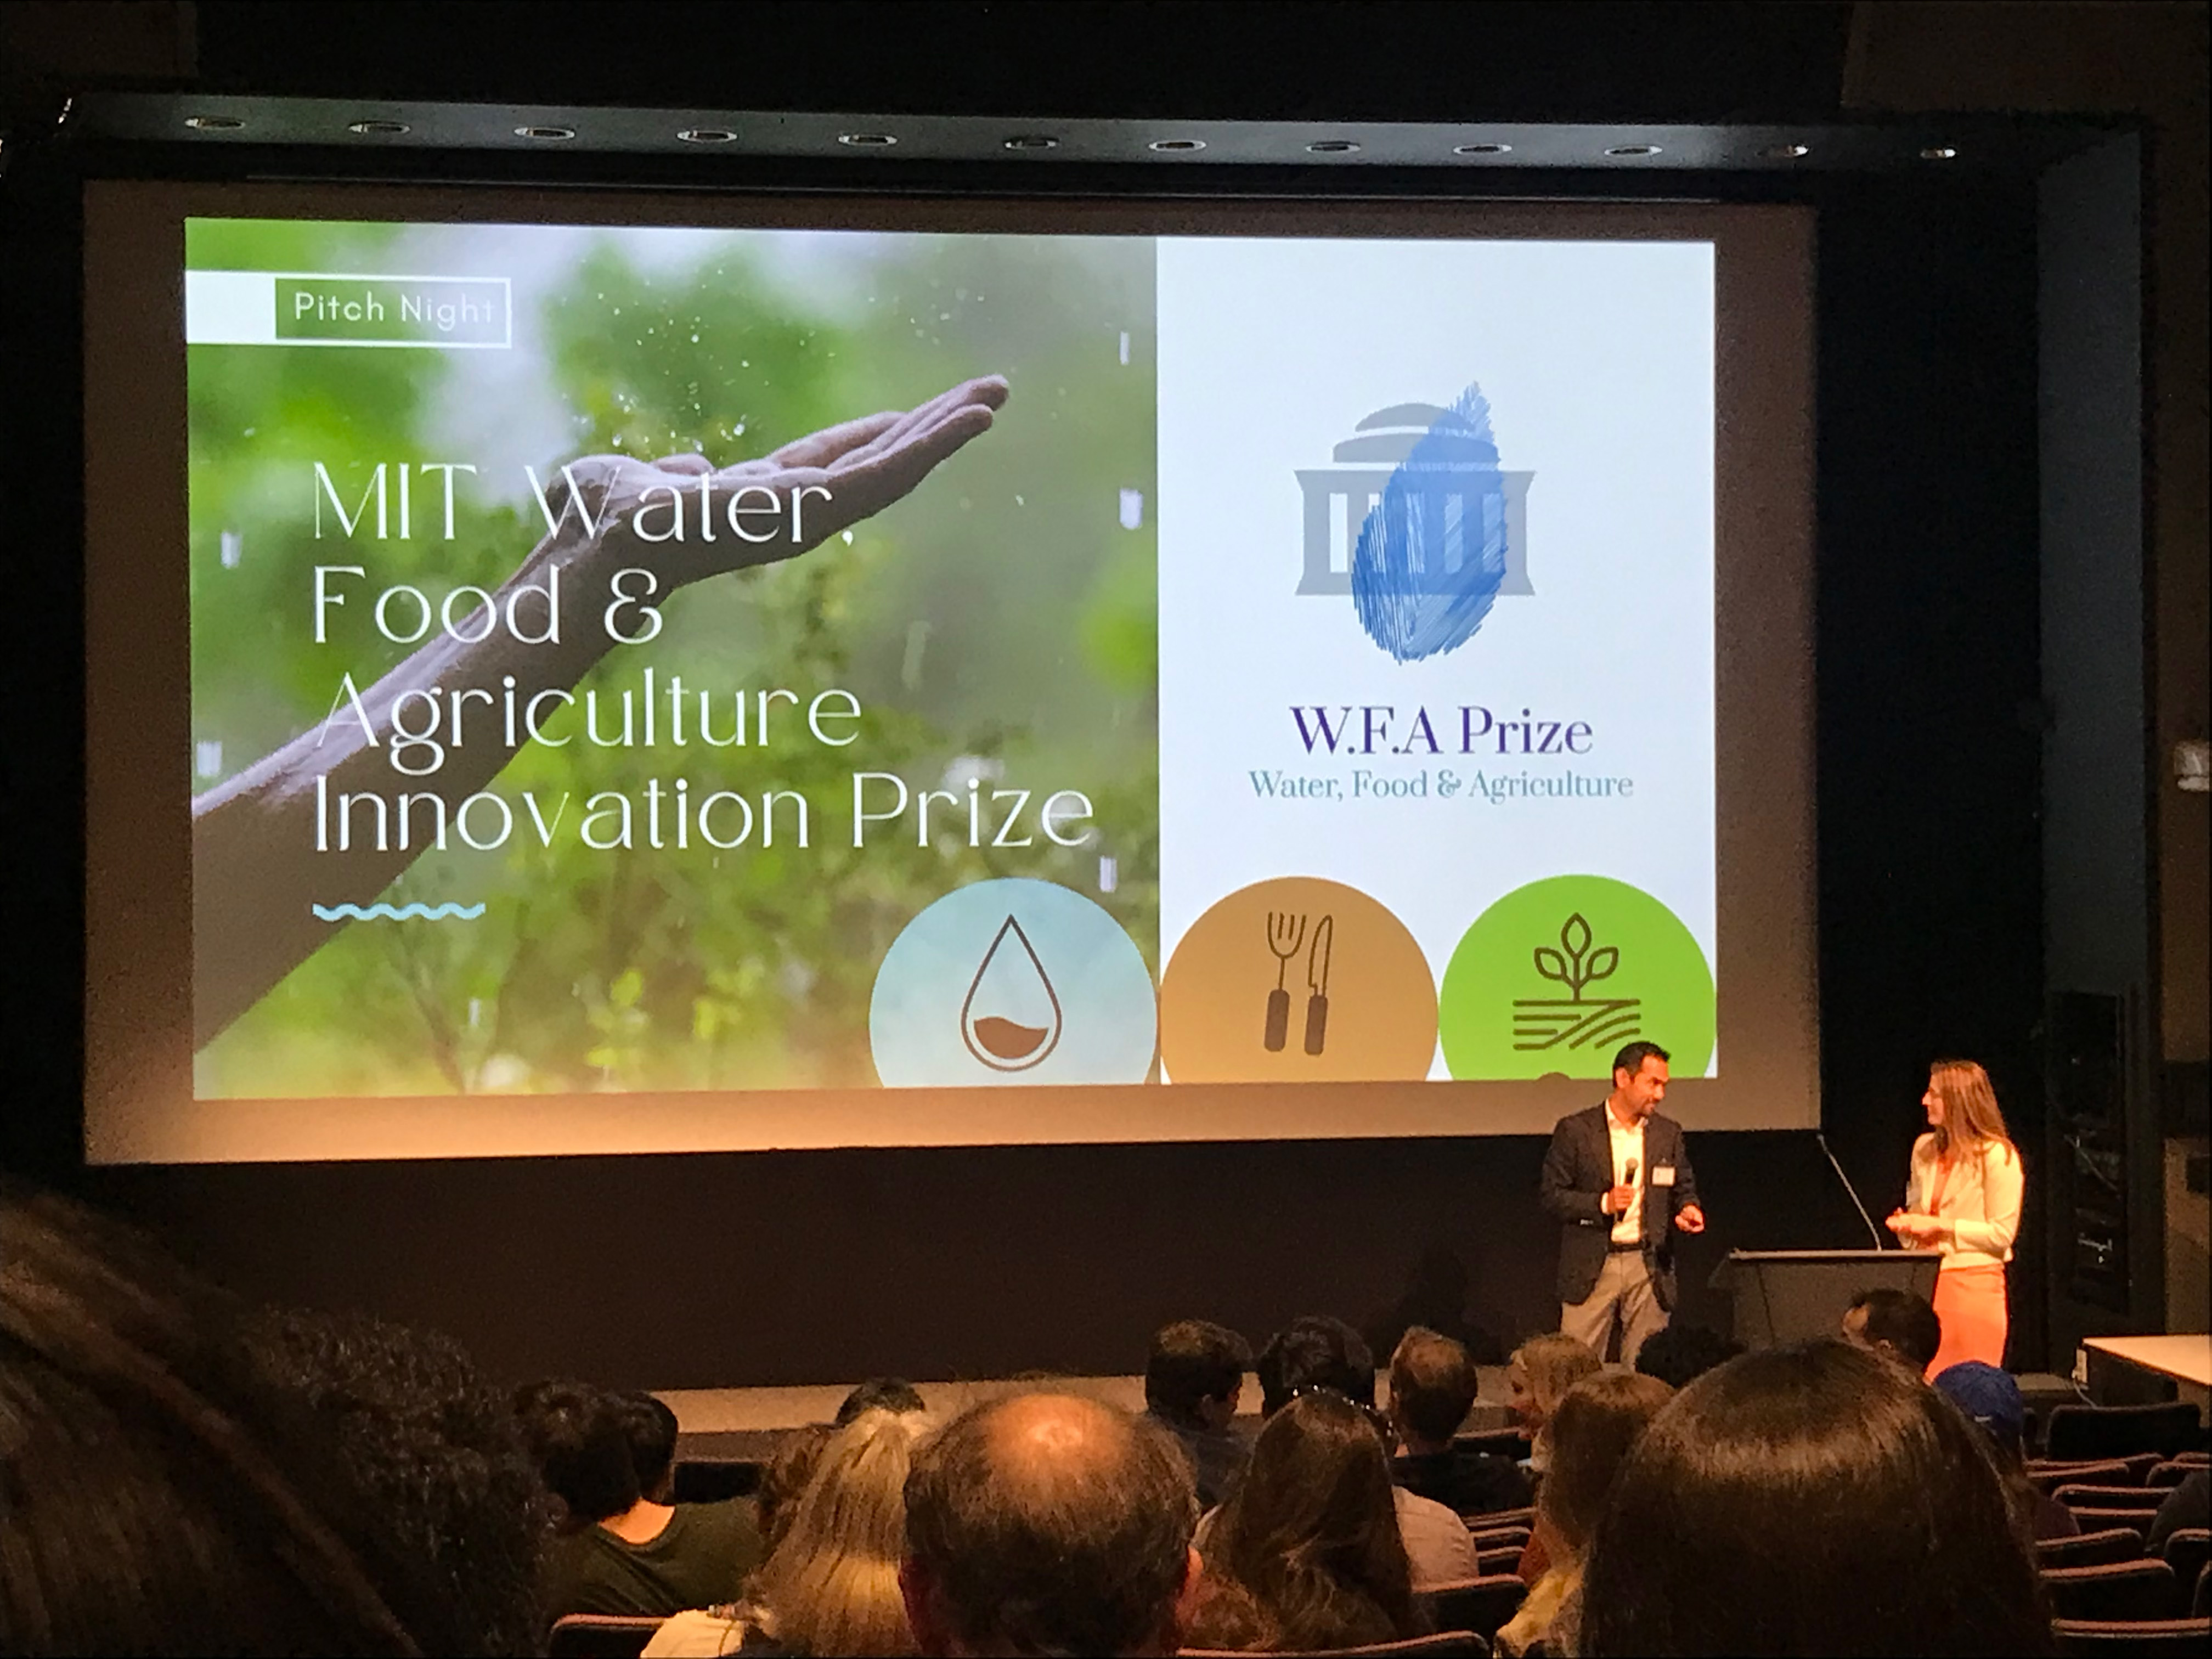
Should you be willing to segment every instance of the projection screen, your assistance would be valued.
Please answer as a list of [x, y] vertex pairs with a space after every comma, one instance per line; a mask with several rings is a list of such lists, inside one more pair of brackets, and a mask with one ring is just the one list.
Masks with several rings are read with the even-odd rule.
[[1694, 1128], [1806, 1128], [1818, 1122], [1811, 800], [1812, 217], [1798, 208], [685, 198], [330, 185], [99, 183], [87, 198], [87, 1157], [95, 1163], [417, 1158], [848, 1146], [1533, 1133], [1600, 1095], [1616, 1048], [1644, 1038], [1671, 1052], [1674, 1110]]

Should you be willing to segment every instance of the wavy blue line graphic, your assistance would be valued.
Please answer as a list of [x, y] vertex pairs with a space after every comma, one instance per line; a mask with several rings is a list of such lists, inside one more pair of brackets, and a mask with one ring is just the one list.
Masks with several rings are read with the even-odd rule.
[[1400, 662], [1416, 661], [1455, 649], [1474, 635], [1488, 615], [1505, 576], [1504, 485], [1487, 403], [1478, 386], [1470, 386], [1451, 409], [1436, 421], [1386, 483], [1380, 502], [1364, 522], [1352, 562], [1352, 591], [1358, 620], [1374, 641]]
[[313, 902], [311, 908], [317, 919], [325, 921], [386, 919], [395, 921], [413, 918], [429, 920], [459, 919], [473, 921], [483, 915], [486, 907], [482, 902], [469, 906], [449, 902], [431, 907], [416, 902], [397, 908], [386, 902], [380, 902], [365, 908], [349, 902], [330, 906]]

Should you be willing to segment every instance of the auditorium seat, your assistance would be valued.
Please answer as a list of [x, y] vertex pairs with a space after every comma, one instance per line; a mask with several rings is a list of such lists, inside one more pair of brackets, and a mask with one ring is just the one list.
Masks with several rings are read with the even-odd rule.
[[2130, 1561], [2143, 1558], [2144, 1534], [2125, 1528], [2113, 1528], [2039, 1541], [2035, 1546], [2038, 1565], [2044, 1567], [2080, 1566]]
[[562, 1617], [553, 1626], [547, 1650], [549, 1659], [636, 1659], [663, 1623], [660, 1618], [576, 1614]]
[[2030, 1484], [2047, 1496], [2060, 1485], [2081, 1482], [2115, 1485], [2140, 1484], [2129, 1463], [2118, 1460], [2056, 1462], [2045, 1460], [2030, 1460], [2026, 1468]]
[[2199, 1619], [2212, 1617], [2212, 1563], [2199, 1570], [2191, 1608], [2191, 1616]]
[[[1486, 1659], [1491, 1650], [1489, 1643], [1480, 1635], [1463, 1630], [1451, 1630], [1395, 1642], [1327, 1650], [1271, 1650], [1272, 1659]], [[1185, 1649], [1179, 1650], [1178, 1659], [1250, 1659], [1250, 1655], [1241, 1650]]]
[[1512, 1527], [1527, 1528], [1534, 1525], [1534, 1511], [1533, 1505], [1509, 1510], [1463, 1515], [1462, 1518], [1472, 1532]]
[[1471, 1532], [1470, 1540], [1478, 1552], [1510, 1548], [1517, 1553], [1527, 1547], [1532, 1529], [1527, 1525], [1492, 1527]]
[[2161, 1560], [2142, 1560], [2084, 1566], [2041, 1569], [2040, 1575], [2057, 1616], [2066, 1619], [2103, 1621], [2160, 1620], [2172, 1617], [2180, 1610], [2181, 1593], [2172, 1570]]
[[2146, 1475], [2145, 1485], [2150, 1486], [2168, 1489], [2177, 1486], [2191, 1474], [2207, 1467], [2201, 1460], [2185, 1456], [2156, 1464]]
[[1478, 1549], [1478, 1568], [1481, 1575], [1517, 1574], [1518, 1565], [1525, 1547], [1525, 1540], [1523, 1544], [1502, 1547]]
[[1437, 1626], [1445, 1630], [1472, 1630], [1488, 1640], [1518, 1612], [1528, 1588], [1510, 1571], [1439, 1584], [1423, 1593], [1421, 1598], [1433, 1607]]
[[2079, 1528], [2085, 1533], [2107, 1529], [2124, 1528], [2135, 1533], [2139, 1543], [2147, 1534], [2155, 1511], [2148, 1509], [2104, 1510], [2069, 1507]]
[[2212, 1561], [2212, 1530], [2202, 1528], [2179, 1528], [2167, 1537], [2162, 1553], [2164, 1562], [2173, 1571], [2178, 1582], [2184, 1586], [2194, 1586], [2208, 1563]]
[[2118, 1407], [2060, 1406], [2051, 1409], [2042, 1456], [2050, 1461], [2122, 1457], [2151, 1452], [2166, 1460], [2201, 1443], [2202, 1432], [2197, 1406], [2179, 1400], [2162, 1404]]
[[2140, 1621], [2054, 1620], [2052, 1630], [2058, 1653], [2069, 1656], [2170, 1655], [2201, 1656], [2212, 1640], [2212, 1619], [2196, 1618]]
[[1516, 1428], [1457, 1434], [1453, 1438], [1453, 1446], [1519, 1462], [1525, 1461], [1531, 1454], [1531, 1444], [1528, 1437]]
[[2056, 1502], [2072, 1511], [2138, 1511], [2154, 1516], [2168, 1493], [2164, 1490], [2147, 1487], [2096, 1485], [2069, 1482], [2055, 1489], [2051, 1495]]
[[678, 1504], [712, 1503], [752, 1496], [758, 1491], [764, 1467], [760, 1462], [746, 1460], [700, 1460], [678, 1461], [673, 1469], [673, 1500]]

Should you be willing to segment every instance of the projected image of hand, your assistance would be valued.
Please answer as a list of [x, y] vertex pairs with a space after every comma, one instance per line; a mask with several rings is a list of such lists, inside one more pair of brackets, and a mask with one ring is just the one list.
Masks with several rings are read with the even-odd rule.
[[942, 462], [989, 428], [1010, 392], [1006, 379], [994, 375], [963, 381], [911, 410], [885, 411], [834, 425], [785, 445], [766, 456], [717, 469], [705, 455], [684, 453], [647, 462], [622, 455], [598, 454], [564, 465], [548, 491], [549, 511], [561, 526], [566, 553], [580, 543], [650, 566], [672, 586], [797, 556], [911, 493]]
[[[538, 499], [549, 532], [463, 626], [431, 630], [428, 641], [324, 721], [193, 800], [195, 1046], [205, 1043], [264, 995], [346, 923], [315, 915], [374, 902], [423, 849], [378, 835], [371, 845], [319, 849], [322, 803], [388, 787], [394, 773], [383, 739], [403, 699], [445, 710], [493, 706], [501, 695], [566, 692], [618, 644], [640, 644], [651, 632], [623, 632], [617, 620], [713, 575], [795, 558], [903, 499], [963, 447], [989, 429], [1010, 389], [1002, 376], [967, 380], [911, 410], [882, 412], [824, 428], [757, 459], [717, 469], [705, 455], [679, 454], [653, 463], [617, 455], [593, 455], [551, 469]], [[434, 772], [402, 778], [411, 792], [442, 802], [441, 823], [497, 775], [514, 751], [483, 740], [447, 745]], [[557, 628], [544, 617], [557, 592]]]

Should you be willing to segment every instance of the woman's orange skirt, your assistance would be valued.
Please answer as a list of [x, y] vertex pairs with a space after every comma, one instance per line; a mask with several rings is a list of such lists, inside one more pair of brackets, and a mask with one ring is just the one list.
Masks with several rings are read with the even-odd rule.
[[1925, 1375], [1931, 1380], [1948, 1367], [1966, 1361], [1979, 1361], [1998, 1368], [2003, 1365], [2008, 1325], [2005, 1269], [1999, 1264], [1941, 1269], [1932, 1302], [1941, 1324], [1941, 1345]]

